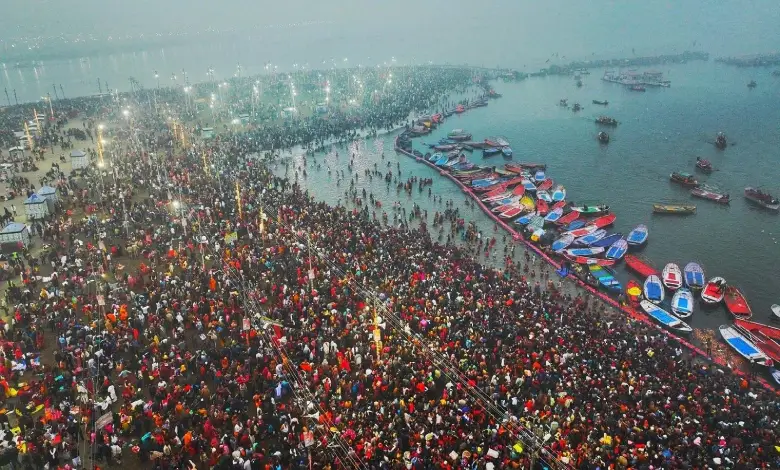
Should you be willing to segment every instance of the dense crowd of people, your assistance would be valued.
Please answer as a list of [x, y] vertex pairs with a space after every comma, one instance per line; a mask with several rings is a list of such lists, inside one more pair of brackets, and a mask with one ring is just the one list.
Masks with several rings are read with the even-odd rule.
[[5, 413], [0, 414], [0, 463], [23, 469], [128, 466], [161, 469], [413, 468], [417, 469], [596, 468], [779, 468], [780, 406], [774, 393], [684, 352], [677, 343], [647, 325], [620, 316], [586, 294], [571, 294], [526, 273], [539, 262], [528, 254], [507, 262], [505, 270], [485, 267], [452, 243], [433, 242], [425, 230], [372, 219], [368, 210], [323, 205], [293, 181], [274, 175], [256, 151], [347, 137], [357, 127], [384, 127], [403, 120], [414, 107], [426, 107], [425, 97], [444, 94], [471, 73], [464, 70], [443, 84], [427, 73], [408, 77], [420, 93], [388, 97], [386, 104], [362, 111], [362, 121], [313, 119], [306, 124], [223, 135], [212, 141], [181, 141], [162, 118], [137, 110], [131, 125], [115, 109], [110, 166], [90, 169], [77, 177], [56, 173], [62, 211], [42, 223], [36, 239], [47, 249], [11, 258], [16, 277], [9, 281], [4, 307], [10, 318], [3, 339], [2, 387]]

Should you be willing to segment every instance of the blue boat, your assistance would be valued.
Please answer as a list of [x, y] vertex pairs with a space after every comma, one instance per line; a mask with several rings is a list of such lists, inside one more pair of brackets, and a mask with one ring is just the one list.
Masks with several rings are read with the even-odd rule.
[[704, 272], [702, 268], [699, 264], [694, 262], [689, 262], [684, 268], [684, 276], [686, 285], [691, 289], [695, 290], [702, 289], [706, 283]]
[[501, 153], [501, 149], [494, 147], [490, 147], [492, 148], [487, 148], [483, 150], [483, 155], [484, 157], [488, 157], [496, 155], [499, 153]]
[[574, 236], [570, 234], [565, 234], [559, 238], [552, 243], [551, 248], [555, 251], [560, 251], [568, 247], [574, 240]]
[[626, 238], [628, 245], [633, 246], [639, 246], [643, 244], [647, 241], [649, 234], [647, 226], [643, 224], [640, 224], [631, 231]]
[[622, 292], [622, 285], [615, 277], [614, 272], [608, 268], [595, 264], [588, 267], [591, 273], [599, 282], [603, 286], [607, 289], [614, 292]]
[[749, 362], [765, 366], [773, 366], [773, 361], [746, 336], [740, 330], [734, 327], [722, 324], [719, 328], [721, 335], [726, 342]]
[[428, 159], [429, 162], [434, 162], [440, 159], [443, 155], [442, 153], [438, 152], [436, 152], [429, 156]]
[[512, 148], [507, 146], [502, 148], [501, 151], [504, 157], [511, 158], [513, 154]]
[[544, 218], [545, 222], [549, 222], [552, 223], [557, 221], [563, 214], [563, 209], [561, 208], [557, 208], [552, 211]]
[[577, 248], [569, 249], [565, 250], [565, 253], [573, 257], [580, 256], [589, 257], [598, 255], [604, 252], [604, 248], [595, 248], [588, 247], [584, 248]]
[[582, 245], [589, 246], [605, 237], [607, 233], [605, 229], [599, 229], [589, 234], [584, 236], [583, 236], [575, 240], [574, 244], [578, 245]]
[[526, 225], [530, 223], [536, 215], [536, 213], [534, 212], [530, 212], [526, 214], [515, 220], [515, 223], [521, 225]]
[[612, 244], [607, 251], [605, 256], [607, 259], [611, 259], [620, 260], [626, 253], [628, 249], [628, 245], [625, 239], [621, 238]]
[[552, 196], [552, 200], [556, 202], [562, 201], [565, 200], [566, 196], [566, 192], [565, 188], [561, 185], [558, 185], [553, 191]]
[[483, 186], [487, 186], [493, 184], [494, 184], [500, 180], [497, 178], [484, 178], [482, 179], [474, 180], [471, 182], [471, 186], [475, 186], [478, 187]]
[[664, 290], [663, 285], [659, 277], [655, 275], [651, 275], [645, 280], [643, 288], [644, 295], [646, 299], [653, 303], [660, 304], [664, 299], [665, 294]]
[[678, 317], [683, 319], [691, 316], [693, 312], [694, 299], [690, 290], [681, 287], [674, 295], [671, 302], [671, 308], [673, 313]]
[[539, 183], [545, 180], [546, 178], [545, 172], [541, 170], [540, 170], [536, 172], [534, 176], [534, 180], [538, 183]]
[[529, 180], [523, 180], [521, 183], [527, 192], [528, 191], [536, 191], [537, 189], [536, 185], [533, 182]]
[[565, 227], [564, 231], [570, 231], [578, 229], [583, 227], [587, 224], [585, 220], [574, 220], [566, 227]]
[[547, 191], [542, 190], [537, 192], [537, 199], [550, 203], [552, 202], [552, 199], [550, 195]]
[[595, 242], [589, 246], [602, 247], [606, 248], [609, 247], [614, 243], [622, 238], [622, 233], [615, 233], [606, 236]]
[[449, 162], [450, 159], [451, 158], [445, 155], [438, 159], [435, 163], [436, 166], [442, 166], [448, 162]]
[[690, 333], [692, 330], [689, 325], [681, 320], [653, 303], [646, 300], [641, 300], [640, 305], [647, 314], [649, 316], [662, 325], [676, 332], [683, 333]]

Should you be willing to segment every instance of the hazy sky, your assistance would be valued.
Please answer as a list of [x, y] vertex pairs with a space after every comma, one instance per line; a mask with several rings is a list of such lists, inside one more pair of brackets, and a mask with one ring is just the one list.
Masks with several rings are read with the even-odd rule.
[[[703, 49], [716, 55], [772, 51], [780, 46], [780, 3], [776, 0], [731, 1], [725, 0], [621, 0], [547, 0], [543, 1], [499, 0], [478, 2], [459, 0], [398, 0], [390, 1], [368, 0], [220, 0], [3, 0], [3, 13], [0, 17], [0, 38], [32, 34], [89, 33], [97, 36], [166, 33], [170, 31], [202, 31], [208, 28], [226, 29], [235, 28], [247, 36], [272, 38], [277, 49], [289, 40], [293, 49], [307, 51], [322, 48], [321, 55], [350, 55], [351, 48], [362, 55], [367, 47], [402, 55], [435, 56], [442, 53], [449, 62], [461, 58], [473, 61], [483, 56], [491, 63], [496, 60], [521, 62], [526, 58], [544, 57], [556, 51], [575, 59], [636, 48], [638, 53], [689, 49], [695, 39]], [[266, 25], [288, 25], [301, 22], [319, 22], [315, 26], [275, 28], [272, 32], [259, 29]], [[275, 49], [262, 54], [280, 53]]]

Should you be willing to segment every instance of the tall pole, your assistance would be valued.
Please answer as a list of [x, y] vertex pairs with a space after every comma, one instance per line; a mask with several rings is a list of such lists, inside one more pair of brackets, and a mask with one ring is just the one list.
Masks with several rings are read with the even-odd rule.
[[235, 186], [236, 200], [237, 208], [238, 212], [239, 220], [242, 220], [242, 211], [241, 194], [240, 187], [238, 182], [237, 180]]
[[8, 92], [7, 93], [7, 88], [4, 88], [5, 93], [7, 100], [9, 106], [11, 106], [10, 98]]
[[103, 124], [99, 124], [97, 130], [97, 136], [98, 142], [97, 141], [98, 156], [98, 166], [102, 168], [104, 165], [103, 147], [102, 138], [102, 132]]
[[102, 94], [102, 87], [101, 83], [100, 78], [97, 78], [97, 82], [99, 89], [99, 93]]
[[15, 89], [13, 90], [15, 99], [15, 104], [18, 105], [19, 103], [18, 104], [18, 99], [17, 94]]
[[66, 98], [64, 91], [64, 90], [61, 84], [60, 85], [59, 84], [60, 90], [62, 94], [63, 99], [67, 99]]
[[54, 92], [55, 93], [55, 97], [59, 100], [59, 97], [57, 93], [56, 85], [52, 84]]
[[48, 100], [50, 109], [50, 114], [52, 121], [54, 118], [52, 101], [51, 97], [49, 93], [47, 93]]
[[25, 120], [24, 125], [25, 133], [28, 141], [28, 145], [29, 145], [31, 152], [33, 149], [33, 143], [32, 136], [31, 136], [27, 122]]

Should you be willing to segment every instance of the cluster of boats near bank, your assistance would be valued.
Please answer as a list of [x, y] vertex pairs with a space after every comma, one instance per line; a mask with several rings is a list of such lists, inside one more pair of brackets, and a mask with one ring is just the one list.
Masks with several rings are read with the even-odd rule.
[[[697, 299], [706, 308], [724, 304], [735, 320], [748, 321], [753, 313], [742, 292], [719, 276], [706, 280], [703, 269], [698, 263], [690, 262], [682, 269], [675, 263], [669, 263], [659, 272], [649, 262], [634, 253], [647, 243], [650, 233], [646, 225], [637, 225], [627, 235], [609, 230], [617, 218], [606, 204], [575, 205], [568, 202], [566, 188], [549, 176], [543, 163], [507, 162], [502, 166], [479, 166], [469, 161], [459, 147], [465, 144], [485, 149], [510, 147], [507, 141], [493, 138], [475, 142], [465, 130], [457, 129], [448, 134], [447, 141], [428, 145], [431, 151], [424, 154], [412, 148], [410, 133], [403, 133], [398, 140], [398, 145], [418, 159], [438, 168], [442, 174], [448, 173], [476, 196], [493, 215], [514, 227], [517, 233], [549, 255], [562, 259], [561, 276], [571, 274], [595, 289], [626, 299], [662, 326], [677, 334], [691, 333], [692, 329], [685, 320], [693, 315]], [[756, 334], [766, 334], [760, 324], [752, 322], [754, 330], [748, 330], [736, 324], [720, 328], [725, 341], [739, 353], [755, 363], [771, 366], [774, 360], [757, 345]], [[625, 261], [627, 269], [640, 277], [622, 285], [613, 269], [620, 261]], [[780, 337], [773, 344], [780, 351]], [[780, 306], [774, 314], [780, 319]], [[670, 211], [670, 206], [659, 210]]]

